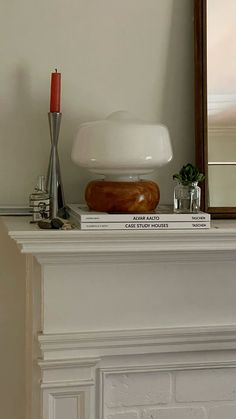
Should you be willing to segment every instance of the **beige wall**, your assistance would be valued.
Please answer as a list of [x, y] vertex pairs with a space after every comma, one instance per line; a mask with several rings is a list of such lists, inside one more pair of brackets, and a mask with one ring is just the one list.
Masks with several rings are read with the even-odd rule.
[[1, 338], [0, 351], [0, 419], [25, 419], [25, 355], [24, 351], [25, 347], [25, 257], [21, 255], [15, 243], [9, 238], [1, 221], [0, 222], [0, 334]]
[[[49, 137], [47, 119], [49, 100], [49, 73], [57, 66], [62, 73], [62, 105], [63, 119], [60, 143], [60, 156], [67, 201], [81, 201], [84, 185], [90, 177], [86, 172], [76, 167], [70, 160], [71, 145], [80, 122], [101, 118], [115, 110], [126, 109], [140, 117], [164, 123], [169, 127], [174, 151], [174, 160], [170, 165], [160, 170], [158, 176], [161, 188], [162, 202], [172, 202], [172, 175], [182, 164], [193, 160], [194, 141], [193, 134], [193, 59], [192, 0], [38, 0], [4, 0], [1, 5], [0, 24], [1, 54], [0, 77], [0, 149], [0, 204], [26, 204], [38, 174], [46, 172], [49, 152]], [[0, 416], [6, 419], [24, 419], [24, 412], [24, 297], [25, 285], [23, 279], [24, 261], [1, 227], [0, 234], [0, 271], [1, 343], [0, 350], [1, 368], [0, 381], [1, 409]]]
[[92, 120], [103, 117], [115, 110], [126, 109], [139, 117], [164, 123], [169, 127], [174, 149], [174, 159], [172, 163], [160, 170], [154, 178], [159, 178], [163, 203], [172, 202], [172, 175], [182, 164], [193, 160], [194, 141], [193, 134], [193, 9], [191, 0], [20, 0], [3, 0], [1, 5], [0, 24], [1, 53], [0, 80], [1, 91], [0, 100], [0, 173], [1, 185], [0, 204], [26, 204], [38, 174], [46, 174], [50, 145], [47, 117], [49, 102], [49, 74], [56, 66], [62, 73], [62, 106], [63, 118], [60, 142], [60, 157], [65, 190], [67, 201], [76, 202], [82, 200], [84, 187], [90, 176], [85, 170], [79, 169], [71, 162], [70, 156], [72, 143], [79, 124], [84, 121]]

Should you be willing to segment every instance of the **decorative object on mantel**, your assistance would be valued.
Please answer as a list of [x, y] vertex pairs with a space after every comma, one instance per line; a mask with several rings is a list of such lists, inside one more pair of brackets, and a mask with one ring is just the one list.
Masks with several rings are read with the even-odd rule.
[[206, 213], [201, 212], [197, 214], [192, 213], [186, 214], [179, 214], [173, 213], [173, 209], [168, 206], [159, 207], [154, 211], [147, 213], [132, 213], [124, 214], [118, 213], [116, 214], [112, 213], [98, 212], [89, 210], [86, 206], [78, 204], [68, 204], [67, 209], [72, 221], [82, 230], [152, 230], [158, 230], [191, 229], [206, 229], [210, 228], [210, 215]]
[[201, 188], [198, 186], [198, 182], [201, 182], [205, 176], [201, 173], [200, 173], [198, 168], [194, 166], [190, 163], [184, 165], [179, 172], [173, 175], [173, 179], [179, 181], [174, 190], [174, 212], [179, 213], [199, 213], [200, 209]]
[[59, 218], [54, 218], [51, 220], [43, 220], [38, 221], [38, 225], [40, 229], [44, 229], [49, 230], [47, 229], [62, 230], [71, 230], [75, 228], [75, 227], [72, 223], [67, 220], [66, 220]]
[[34, 190], [32, 194], [30, 194], [29, 203], [32, 214], [32, 220], [31, 222], [35, 223], [43, 219], [48, 219], [50, 216], [50, 200], [48, 192], [46, 191], [45, 182], [45, 177], [43, 176], [39, 176], [37, 185]]
[[54, 73], [51, 74], [51, 84], [50, 107], [50, 111], [48, 115], [50, 129], [51, 145], [51, 150], [49, 164], [48, 168], [47, 175], [46, 187], [50, 197], [50, 205], [51, 207], [50, 212], [51, 218], [55, 218], [59, 215], [64, 217], [64, 210], [65, 206], [63, 189], [61, 176], [59, 159], [58, 152], [58, 143], [60, 128], [62, 114], [60, 111], [60, 103], [61, 81], [61, 73], [57, 73], [57, 68]]
[[90, 209], [99, 211], [127, 213], [138, 212], [146, 212], [154, 210], [159, 202], [160, 196], [159, 186], [154, 182], [140, 179], [140, 176], [148, 174], [172, 160], [172, 149], [168, 131], [166, 126], [144, 122], [133, 117], [126, 111], [119, 111], [111, 114], [104, 120], [87, 123], [81, 125], [72, 150], [72, 160], [80, 166], [87, 168], [90, 172], [105, 176], [105, 179], [93, 181], [88, 184], [85, 193], [85, 199]]
[[114, 180], [110, 181], [106, 179], [103, 181], [98, 180], [92, 181], [87, 185], [85, 196], [86, 202], [90, 208], [99, 211], [120, 212], [125, 213], [137, 211], [143, 212], [153, 210], [159, 202], [160, 198], [160, 192], [159, 187], [154, 181], [140, 180], [137, 178], [128, 181], [123, 180], [117, 181]]

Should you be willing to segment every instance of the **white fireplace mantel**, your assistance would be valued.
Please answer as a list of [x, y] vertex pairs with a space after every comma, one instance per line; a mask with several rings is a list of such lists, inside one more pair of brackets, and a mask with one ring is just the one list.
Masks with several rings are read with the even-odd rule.
[[[236, 225], [236, 221], [213, 221], [211, 230], [140, 231], [101, 231], [93, 232], [40, 230], [23, 217], [5, 217], [3, 221], [10, 237], [15, 241], [26, 262], [26, 315], [27, 419], [65, 419], [145, 419], [164, 417], [212, 419], [215, 411], [226, 417], [228, 411], [236, 415]], [[201, 396], [201, 388], [208, 385], [210, 389], [212, 377], [220, 375], [216, 388]], [[196, 387], [196, 382], [200, 385], [191, 396], [190, 388]]]
[[69, 231], [47, 230], [39, 230], [35, 225], [29, 224], [29, 219], [25, 217], [17, 218], [6, 217], [5, 220], [9, 233], [10, 237], [14, 239], [20, 247], [22, 253], [31, 254], [35, 256], [38, 260], [50, 263], [56, 259], [58, 263], [64, 263], [73, 259], [75, 260], [80, 257], [79, 261], [88, 259], [92, 262], [96, 262], [103, 259], [108, 263], [115, 260], [122, 262], [132, 260], [137, 262], [162, 260], [194, 260], [200, 258], [204, 260], [217, 260], [221, 259], [234, 260], [236, 248], [236, 221], [225, 220], [219, 221], [212, 221], [212, 228], [208, 230], [180, 230], [158, 231], [85, 231], [75, 230]]

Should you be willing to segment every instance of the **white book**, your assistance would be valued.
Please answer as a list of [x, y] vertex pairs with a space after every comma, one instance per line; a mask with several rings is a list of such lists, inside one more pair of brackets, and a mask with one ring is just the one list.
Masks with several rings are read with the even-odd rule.
[[116, 222], [142, 222], [146, 221], [155, 223], [158, 222], [208, 222], [210, 221], [210, 214], [204, 212], [183, 214], [179, 214], [173, 213], [173, 210], [167, 206], [163, 206], [157, 207], [157, 209], [149, 213], [131, 213], [133, 214], [127, 213], [112, 213], [100, 212], [89, 210], [87, 206], [82, 204], [68, 204], [67, 209], [69, 213], [73, 218], [77, 219], [79, 223], [84, 222], [103, 222], [107, 223]]
[[79, 223], [79, 228], [82, 230], [140, 230], [170, 230], [189, 229], [193, 230], [200, 229], [210, 229], [210, 221], [184, 222], [141, 222], [130, 222], [113, 222], [109, 223], [103, 222], [83, 222]]

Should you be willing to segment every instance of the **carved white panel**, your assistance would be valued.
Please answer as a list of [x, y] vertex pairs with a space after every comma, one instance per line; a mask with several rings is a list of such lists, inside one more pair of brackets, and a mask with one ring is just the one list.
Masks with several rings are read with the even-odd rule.
[[43, 396], [44, 403], [43, 416], [44, 419], [86, 419], [86, 394], [84, 391], [78, 392], [72, 390], [64, 389], [58, 389], [55, 391], [44, 391]]
[[61, 396], [56, 396], [54, 399], [54, 406], [55, 410], [54, 414], [55, 418], [59, 419], [63, 419], [66, 417], [68, 417], [72, 419], [81, 419], [81, 403], [80, 396], [73, 396], [75, 397], [69, 396], [65, 397]]

